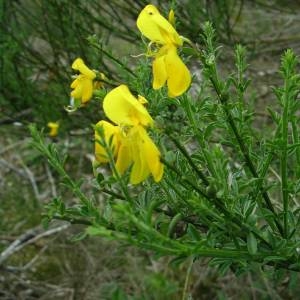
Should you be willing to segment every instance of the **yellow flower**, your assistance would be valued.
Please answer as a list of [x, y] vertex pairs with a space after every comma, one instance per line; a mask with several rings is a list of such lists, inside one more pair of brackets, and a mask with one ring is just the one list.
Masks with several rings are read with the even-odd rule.
[[81, 58], [78, 58], [73, 62], [72, 67], [74, 70], [78, 70], [80, 73], [72, 83], [70, 87], [74, 90], [71, 92], [71, 96], [75, 99], [80, 99], [83, 104], [84, 104], [90, 100], [92, 96], [93, 92], [93, 81], [96, 77], [96, 73], [91, 70], [86, 66]]
[[142, 104], [148, 101], [143, 97], [139, 95], [137, 99], [131, 94], [127, 86], [122, 85], [109, 92], [104, 100], [103, 105], [104, 111], [109, 119], [118, 125], [116, 126], [105, 121], [97, 122], [95, 136], [96, 141], [95, 148], [95, 154], [96, 160], [100, 163], [109, 162], [106, 149], [97, 131], [98, 126], [102, 127], [104, 138], [106, 145], [111, 147], [111, 152], [116, 160], [115, 164], [117, 172], [121, 175], [131, 166], [130, 183], [137, 184], [143, 181], [151, 174], [156, 182], [161, 180], [163, 173], [163, 165], [160, 160], [160, 152], [147, 133], [144, 127], [153, 125], [153, 120]]
[[59, 122], [48, 122], [47, 126], [49, 127], [50, 131], [49, 130], [49, 135], [50, 137], [54, 137], [57, 136], [59, 127]]
[[[147, 37], [151, 42], [156, 44], [159, 46], [159, 50], [154, 55], [155, 57], [153, 63], [153, 89], [160, 89], [167, 82], [169, 96], [174, 97], [179, 96], [187, 90], [191, 82], [191, 76], [189, 71], [178, 55], [177, 52], [177, 48], [183, 44], [183, 40], [168, 20], [165, 19], [159, 12], [155, 6], [151, 5], [147, 5], [140, 13], [137, 20], [137, 26], [143, 35]], [[174, 20], [174, 16], [170, 12], [170, 20]]]
[[144, 181], [151, 173], [156, 183], [161, 180], [163, 173], [163, 165], [160, 161], [160, 153], [158, 149], [151, 139], [148, 135], [144, 127], [138, 125], [130, 128], [127, 133], [122, 133], [120, 141], [121, 141], [119, 149], [117, 155], [116, 164], [116, 168], [119, 173], [122, 174], [129, 168], [132, 163], [132, 167], [130, 175], [130, 183], [137, 184]]

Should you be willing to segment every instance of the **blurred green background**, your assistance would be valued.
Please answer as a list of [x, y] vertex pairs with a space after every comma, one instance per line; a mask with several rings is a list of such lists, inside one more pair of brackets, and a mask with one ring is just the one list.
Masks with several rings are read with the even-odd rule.
[[[33, 121], [41, 128], [46, 127], [47, 122], [59, 120], [61, 124], [60, 133], [56, 141], [62, 152], [68, 154], [68, 171], [76, 178], [84, 178], [87, 183], [82, 186], [88, 195], [95, 193], [88, 184], [93, 179], [91, 161], [93, 155], [92, 126], [102, 117], [99, 101], [93, 101], [86, 107], [68, 115], [63, 106], [68, 106], [72, 71], [71, 64], [76, 57], [82, 57], [87, 65], [104, 73], [110, 79], [123, 82], [131, 75], [119, 65], [124, 65], [134, 71], [137, 61], [133, 56], [141, 53], [145, 50], [135, 23], [138, 13], [149, 2], [128, 0], [95, 1], [81, 0], [1, 0], [1, 12], [0, 44], [1, 54], [0, 132], [0, 253], [20, 237], [27, 238], [31, 234], [39, 235], [45, 232], [41, 225], [43, 206], [60, 191], [64, 196], [65, 201], [72, 203], [72, 195], [61, 186], [57, 177], [40, 155], [32, 149], [27, 125]], [[48, 236], [42, 237], [11, 254], [0, 265], [0, 299], [180, 299], [190, 264], [177, 266], [171, 263], [171, 258], [154, 258], [148, 253], [132, 248], [124, 248], [117, 244], [99, 239], [86, 239], [77, 242], [73, 241], [81, 230], [80, 226], [67, 226], [59, 222], [50, 226], [60, 230]], [[270, 86], [277, 85], [279, 78], [277, 72], [281, 55], [286, 48], [293, 48], [296, 54], [300, 54], [300, 5], [298, 1], [263, 0], [251, 1], [234, 0], [155, 1], [162, 14], [166, 16], [171, 7], [175, 9], [178, 32], [196, 43], [200, 43], [201, 25], [208, 20], [212, 21], [216, 29], [218, 41], [222, 46], [221, 69], [227, 75], [233, 67], [233, 47], [238, 42], [248, 48], [249, 76], [253, 81], [253, 97], [257, 114], [257, 127], [271, 125], [265, 108], [273, 103]], [[189, 291], [194, 299], [296, 299], [299, 294], [299, 277], [295, 274], [289, 276], [285, 273], [275, 275], [258, 269], [252, 273], [236, 277], [232, 272], [222, 276], [207, 265], [207, 259], [195, 263], [191, 274]], [[196, 78], [201, 77], [198, 62], [191, 61], [189, 65]]]

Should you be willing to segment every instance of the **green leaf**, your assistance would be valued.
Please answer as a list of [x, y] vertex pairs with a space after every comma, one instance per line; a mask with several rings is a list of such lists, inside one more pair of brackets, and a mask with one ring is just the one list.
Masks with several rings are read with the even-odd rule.
[[87, 235], [87, 232], [83, 231], [85, 232], [81, 232], [72, 236], [71, 239], [72, 242], [77, 242], [82, 240], [87, 237], [88, 233]]
[[187, 233], [193, 240], [197, 241], [201, 240], [201, 236], [195, 226], [189, 223], [187, 229]]
[[248, 252], [252, 255], [256, 254], [257, 252], [257, 242], [256, 238], [252, 232], [250, 232], [247, 237], [247, 246]]

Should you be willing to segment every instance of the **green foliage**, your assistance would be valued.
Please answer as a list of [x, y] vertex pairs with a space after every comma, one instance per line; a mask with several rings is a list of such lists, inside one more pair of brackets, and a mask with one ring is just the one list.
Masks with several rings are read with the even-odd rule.
[[[159, 140], [165, 151], [162, 160], [166, 168], [163, 180], [158, 185], [147, 181], [140, 189], [127, 186], [128, 174], [122, 178], [118, 176], [114, 166], [113, 156], [110, 155], [110, 165], [115, 178], [107, 179], [101, 175], [95, 181], [95, 188], [109, 196], [99, 207], [92, 198], [86, 197], [80, 190], [81, 183], [75, 183], [63, 169], [64, 160], [59, 154], [53, 144], [46, 145], [35, 127], [31, 127], [34, 144], [48, 159], [50, 163], [62, 177], [64, 183], [78, 198], [80, 204], [75, 207], [65, 207], [61, 200], [55, 199], [49, 207], [47, 218], [51, 219], [56, 218], [84, 224], [90, 223], [86, 230], [87, 234], [93, 236], [98, 235], [153, 251], [157, 256], [172, 255], [181, 260], [190, 257], [213, 257], [212, 264], [217, 266], [222, 274], [231, 268], [238, 274], [249, 270], [254, 263], [263, 266], [270, 265], [277, 269], [299, 270], [300, 266], [298, 249], [299, 245], [297, 204], [290, 201], [298, 197], [298, 168], [290, 169], [298, 160], [298, 127], [299, 117], [295, 114], [300, 105], [296, 100], [300, 90], [299, 76], [296, 72], [297, 59], [291, 50], [287, 50], [282, 59], [281, 71], [284, 82], [283, 88], [275, 88], [275, 93], [283, 110], [282, 114], [277, 113], [277, 119], [274, 137], [269, 137], [261, 143], [256, 142], [257, 134], [251, 126], [253, 113], [247, 106], [245, 101], [250, 81], [245, 75], [247, 68], [245, 47], [236, 46], [236, 71], [223, 80], [218, 72], [217, 59], [220, 55], [220, 48], [216, 48], [214, 43], [215, 33], [210, 23], [205, 23], [203, 30], [203, 41], [204, 47], [200, 50], [194, 46], [203, 67], [204, 81], [200, 89], [201, 93], [200, 99], [195, 100], [187, 94], [175, 100], [167, 99], [166, 91], [148, 92], [149, 108], [153, 116], [160, 120], [160, 129], [152, 134]], [[174, 101], [175, 111], [181, 111], [182, 120], [177, 128], [167, 120], [162, 122], [161, 116], [167, 116], [171, 111], [167, 101]], [[278, 171], [281, 179], [270, 187], [266, 186], [271, 166]], [[145, 82], [148, 76], [142, 72], [137, 74], [140, 82]], [[99, 132], [103, 144], [110, 154], [110, 146], [106, 144], [103, 133]], [[281, 191], [282, 197], [271, 197], [270, 190], [274, 196], [276, 190]], [[141, 95], [144, 84], [139, 84], [137, 92]], [[288, 124], [294, 123], [294, 132], [289, 130]]]

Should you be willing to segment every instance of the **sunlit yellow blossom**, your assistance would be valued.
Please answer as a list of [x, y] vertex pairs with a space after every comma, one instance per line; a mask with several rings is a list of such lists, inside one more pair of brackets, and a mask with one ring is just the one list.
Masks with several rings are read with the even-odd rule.
[[[159, 12], [155, 6], [151, 5], [147, 5], [140, 13], [137, 20], [137, 26], [143, 35], [150, 39], [152, 43], [158, 44], [159, 50], [154, 54], [153, 67], [153, 89], [160, 89], [167, 82], [169, 97], [175, 97], [181, 95], [187, 90], [191, 82], [191, 76], [189, 71], [178, 55], [177, 52], [177, 48], [183, 44], [183, 40], [168, 20], [165, 19]], [[170, 12], [170, 20], [174, 20], [175, 17]]]
[[78, 58], [73, 62], [72, 67], [74, 70], [78, 70], [80, 73], [72, 83], [70, 87], [74, 90], [71, 92], [71, 96], [75, 99], [80, 99], [83, 104], [87, 102], [91, 99], [93, 92], [93, 81], [96, 77], [96, 73], [88, 68], [84, 63], [82, 59]]
[[153, 120], [145, 108], [142, 103], [147, 103], [146, 99], [139, 95], [137, 99], [131, 94], [127, 86], [121, 85], [108, 93], [103, 102], [104, 111], [109, 119], [118, 125], [116, 126], [105, 121], [97, 122], [95, 136], [96, 141], [95, 150], [95, 154], [96, 160], [100, 163], [109, 161], [106, 149], [103, 144], [97, 131], [97, 127], [101, 126], [103, 131], [105, 142], [108, 147], [111, 142], [111, 151], [116, 161], [115, 165], [118, 173], [122, 175], [131, 165], [130, 183], [137, 184], [143, 181], [151, 174], [156, 182], [161, 180], [163, 173], [163, 165], [160, 160], [160, 152], [147, 133], [144, 127], [153, 125]]
[[116, 167], [117, 171], [121, 174], [132, 164], [132, 167], [130, 177], [130, 183], [134, 184], [138, 184], [144, 180], [151, 174], [156, 182], [160, 181], [162, 177], [163, 173], [163, 165], [160, 160], [160, 153], [158, 149], [151, 139], [148, 135], [144, 127], [139, 125], [131, 127], [126, 135], [121, 136], [121, 142], [119, 150], [117, 154]]
[[50, 130], [48, 134], [50, 137], [54, 137], [57, 136], [59, 127], [59, 122], [48, 122], [47, 126], [48, 126]]

